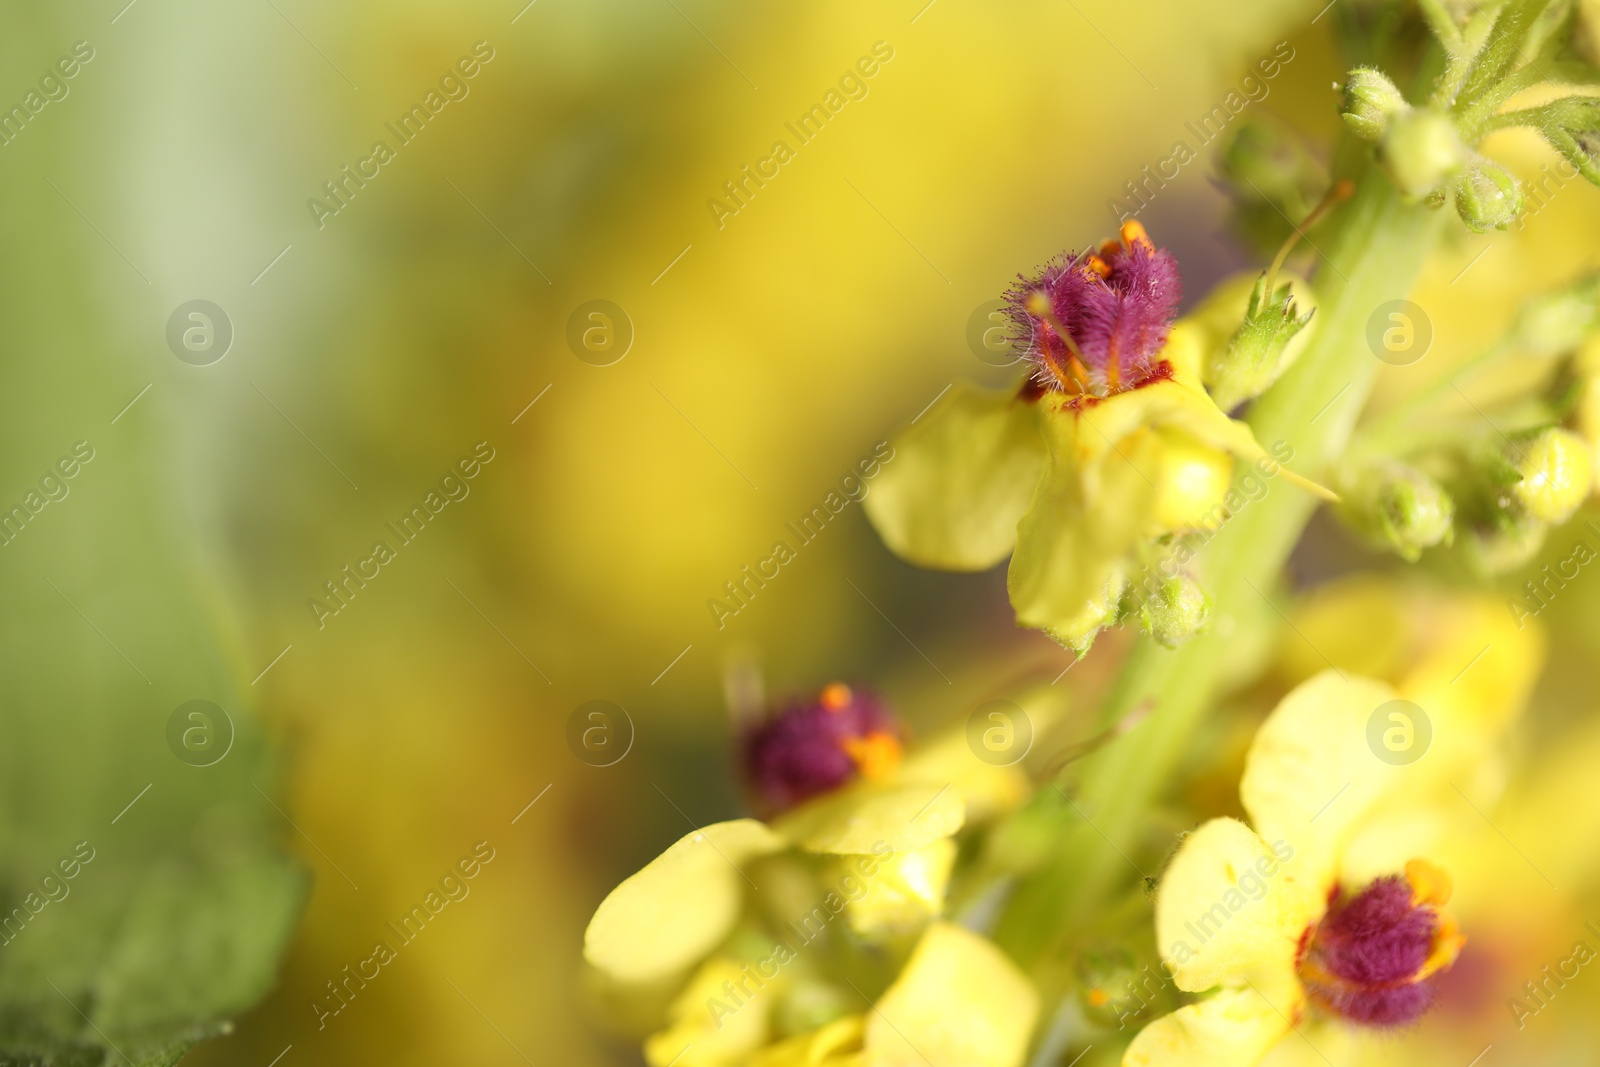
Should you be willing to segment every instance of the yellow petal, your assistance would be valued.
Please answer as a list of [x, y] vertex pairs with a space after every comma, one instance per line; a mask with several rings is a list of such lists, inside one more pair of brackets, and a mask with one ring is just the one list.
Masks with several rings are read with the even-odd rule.
[[847, 857], [842, 860], [836, 882], [852, 894], [861, 892], [860, 899], [851, 900], [845, 910], [852, 929], [865, 938], [878, 940], [892, 936], [912, 933], [942, 911], [957, 848], [953, 839], [946, 838], [914, 850], [896, 854], [883, 860], [873, 875], [858, 882], [845, 880], [846, 875], [853, 878], [854, 864], [850, 862], [864, 857]]
[[[1223, 505], [1215, 502], [1208, 511], [1194, 507], [1200, 496], [1170, 482], [1201, 471], [1209, 484], [1223, 465], [1196, 465], [1193, 453], [1208, 448], [1220, 459], [1241, 457], [1328, 500], [1337, 496], [1282, 467], [1266, 453], [1245, 424], [1228, 418], [1204, 392], [1175, 380], [1161, 380], [1103, 399], [1048, 394], [1039, 400], [1040, 424], [1049, 452], [1045, 473], [1017, 530], [1017, 543], [1008, 575], [1008, 590], [1020, 623], [1043, 630], [1081, 652], [1099, 627], [1108, 623], [1127, 577], [1129, 552], [1140, 540], [1171, 531], [1162, 521], [1161, 505], [1164, 495], [1170, 505], [1168, 519], [1196, 526], [1216, 526], [1226, 517]], [[1180, 454], [1168, 461], [1176, 443]]]
[[855, 1067], [863, 1063], [862, 1049], [865, 1031], [865, 1018], [861, 1015], [849, 1015], [827, 1024], [814, 1031], [791, 1038], [758, 1053], [750, 1061], [750, 1067]]
[[1187, 836], [1162, 879], [1156, 907], [1157, 941], [1163, 964], [1179, 988], [1197, 993], [1219, 985], [1239, 985], [1251, 982], [1275, 988], [1292, 981], [1299, 938], [1318, 913], [1316, 893], [1307, 893], [1298, 881], [1287, 845], [1277, 850], [1242, 823], [1232, 818], [1212, 819]]
[[899, 854], [954, 835], [964, 822], [966, 803], [961, 791], [949, 784], [913, 783], [886, 785], [864, 782], [816, 799], [774, 821], [773, 829], [805, 851], [832, 854], [882, 854], [885, 848]]
[[1368, 745], [1368, 723], [1374, 712], [1398, 698], [1396, 691], [1381, 682], [1328, 670], [1307, 681], [1286, 695], [1259, 729], [1248, 755], [1240, 787], [1240, 798], [1258, 833], [1270, 843], [1286, 842], [1295, 854], [1291, 862], [1307, 887], [1330, 887], [1336, 877], [1339, 854], [1354, 830], [1402, 782], [1406, 768], [1382, 761]]
[[[1172, 366], [1174, 380], [1197, 391], [1203, 389], [1201, 378], [1203, 364], [1209, 339], [1209, 335], [1206, 329], [1190, 319], [1183, 319], [1173, 324], [1167, 343], [1161, 353], [1161, 357]], [[1243, 306], [1241, 305], [1239, 319], [1243, 318]]]
[[1288, 1005], [1270, 1003], [1262, 994], [1251, 988], [1227, 991], [1154, 1020], [1138, 1034], [1122, 1058], [1123, 1067], [1253, 1067], [1290, 1031], [1289, 1019], [1294, 1017]]
[[751, 987], [742, 964], [725, 957], [717, 957], [704, 964], [669, 1008], [669, 1026], [645, 1039], [644, 1056], [650, 1067], [729, 1067], [742, 1061], [767, 1041], [769, 1015], [777, 992], [765, 989], [741, 1005], [727, 996], [723, 983], [744, 981], [747, 989]]
[[1045, 447], [1037, 427], [1035, 404], [1008, 392], [987, 392], [961, 383], [894, 441], [894, 455], [871, 484], [863, 508], [892, 552], [923, 567], [962, 571], [985, 570], [1006, 558], [1015, 544], [1017, 523], [1028, 505], [1044, 465]]
[[1113, 397], [1079, 411], [1059, 407], [1060, 401], [1051, 396], [1040, 403], [1059, 405], [1048, 410], [1043, 422], [1051, 450], [1049, 463], [1030, 507], [1019, 524], [1017, 545], [1008, 574], [1010, 599], [1020, 624], [1044, 630], [1067, 646], [1083, 650], [1098, 629], [1112, 620], [1127, 555], [1152, 524], [1162, 466], [1160, 440], [1153, 430], [1138, 424], [1144, 407], [1134, 399], [1154, 386]]
[[739, 868], [750, 860], [783, 849], [785, 841], [757, 820], [741, 819], [707, 826], [684, 837], [614, 889], [599, 905], [584, 935], [584, 958], [614, 979], [630, 982], [648, 981], [683, 970], [700, 960], [728, 935], [741, 913], [746, 881]]
[[923, 935], [904, 970], [868, 1017], [866, 1038], [867, 1062], [873, 1067], [1020, 1067], [1039, 1008], [1034, 988], [998, 948], [980, 936], [955, 925], [937, 922]]

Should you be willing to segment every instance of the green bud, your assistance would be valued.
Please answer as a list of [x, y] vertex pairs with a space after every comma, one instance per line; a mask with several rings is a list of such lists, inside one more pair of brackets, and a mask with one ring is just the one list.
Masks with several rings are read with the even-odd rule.
[[1525, 200], [1519, 182], [1508, 170], [1486, 159], [1478, 159], [1455, 180], [1454, 187], [1456, 210], [1463, 221], [1473, 233], [1484, 233], [1491, 229], [1505, 229], [1521, 215]]
[[1438, 482], [1420, 470], [1399, 462], [1384, 461], [1358, 471], [1342, 482], [1340, 512], [1344, 520], [1370, 541], [1395, 552], [1409, 562], [1416, 562], [1424, 549], [1452, 541], [1455, 510], [1453, 499]]
[[1441, 190], [1452, 177], [1461, 171], [1466, 161], [1467, 151], [1450, 117], [1433, 110], [1417, 109], [1395, 115], [1379, 145], [1379, 160], [1395, 185], [1403, 194], [1415, 200], [1420, 200]]
[[[1269, 295], [1266, 291], [1267, 278], [1264, 273], [1252, 287], [1243, 320], [1226, 344], [1209, 349], [1201, 374], [1216, 403], [1224, 412], [1263, 393], [1296, 360], [1312, 335], [1303, 331], [1315, 312], [1316, 300], [1307, 284], [1292, 278]], [[1305, 314], [1299, 314], [1300, 305], [1306, 305]]]
[[[1263, 117], [1251, 117], [1240, 121], [1217, 158], [1220, 171], [1247, 201], [1262, 197], [1290, 218], [1303, 218], [1315, 204], [1317, 189], [1327, 183], [1323, 169], [1306, 148], [1302, 138], [1280, 121]], [[1282, 216], [1278, 216], [1280, 225], [1287, 225]]]
[[1507, 458], [1514, 466], [1517, 478], [1511, 487], [1511, 495], [1526, 514], [1547, 524], [1558, 524], [1568, 519], [1588, 495], [1593, 485], [1592, 463], [1588, 446], [1582, 438], [1569, 430], [1553, 427], [1523, 439], [1507, 450]]
[[1158, 579], [1139, 607], [1139, 620], [1143, 629], [1156, 641], [1167, 648], [1176, 648], [1206, 630], [1210, 622], [1213, 605], [1211, 596], [1197, 580], [1184, 572], [1171, 579]]
[[1537, 556], [1544, 543], [1549, 527], [1529, 517], [1523, 517], [1499, 526], [1468, 528], [1463, 547], [1467, 561], [1476, 573], [1486, 576], [1499, 575], [1520, 569]]
[[1151, 1018], [1170, 1010], [1176, 995], [1176, 988], [1164, 973], [1148, 965], [1140, 966], [1129, 951], [1117, 946], [1086, 950], [1077, 960], [1074, 968], [1079, 995], [1079, 1006], [1090, 1020], [1106, 1028], [1137, 1030], [1137, 1021]]
[[1346, 81], [1341, 117], [1356, 135], [1367, 141], [1378, 142], [1383, 138], [1395, 117], [1410, 109], [1403, 95], [1394, 82], [1381, 72], [1371, 68], [1355, 68], [1350, 72]]

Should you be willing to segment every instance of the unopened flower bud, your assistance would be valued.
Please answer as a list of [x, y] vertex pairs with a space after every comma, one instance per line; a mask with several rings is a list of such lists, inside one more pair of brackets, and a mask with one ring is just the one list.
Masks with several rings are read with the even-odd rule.
[[1174, 577], [1156, 581], [1140, 605], [1139, 618], [1142, 627], [1158, 644], [1175, 649], [1206, 630], [1210, 622], [1213, 605], [1211, 596], [1197, 580], [1184, 572]]
[[1438, 192], [1465, 164], [1467, 151], [1451, 119], [1442, 113], [1425, 108], [1403, 112], [1394, 116], [1379, 146], [1379, 160], [1395, 185], [1406, 196], [1419, 200]]
[[1463, 545], [1465, 557], [1472, 570], [1483, 576], [1495, 576], [1520, 569], [1532, 560], [1543, 546], [1550, 527], [1527, 516], [1521, 516], [1501, 524], [1487, 527], [1475, 526], [1468, 529]]
[[1269, 203], [1260, 205], [1276, 219], [1279, 227], [1287, 226], [1286, 218], [1301, 219], [1315, 204], [1315, 191], [1326, 183], [1326, 175], [1298, 134], [1278, 120], [1258, 116], [1244, 119], [1235, 128], [1218, 157], [1219, 170], [1248, 204], [1262, 197]]
[[1341, 516], [1352, 526], [1372, 542], [1392, 550], [1408, 561], [1415, 562], [1424, 549], [1452, 540], [1455, 509], [1453, 499], [1438, 482], [1421, 471], [1402, 463], [1386, 461], [1361, 470], [1346, 480], [1341, 489]]
[[1549, 428], [1517, 444], [1508, 458], [1513, 462], [1518, 478], [1511, 487], [1512, 495], [1527, 514], [1545, 523], [1558, 524], [1568, 519], [1590, 492], [1593, 481], [1592, 464], [1588, 445], [1576, 433], [1560, 428]]
[[1266, 291], [1267, 277], [1264, 273], [1253, 285], [1243, 320], [1226, 344], [1213, 348], [1207, 355], [1203, 371], [1204, 380], [1219, 408], [1226, 411], [1263, 393], [1292, 365], [1312, 336], [1304, 330], [1315, 312], [1316, 300], [1306, 283], [1291, 278], [1269, 295]]
[[1131, 953], [1121, 948], [1108, 947], [1088, 950], [1078, 960], [1074, 969], [1078, 984], [1080, 1005], [1087, 1016], [1101, 1026], [1135, 1032], [1142, 1022], [1167, 1010], [1176, 994], [1176, 989], [1164, 973], [1148, 965], [1141, 967]]
[[1473, 233], [1484, 233], [1492, 229], [1505, 229], [1521, 215], [1524, 205], [1524, 197], [1518, 180], [1503, 167], [1484, 158], [1476, 161], [1455, 180], [1454, 187], [1456, 209], [1463, 222]]
[[1357, 136], [1372, 142], [1380, 141], [1388, 130], [1394, 118], [1410, 109], [1402, 93], [1392, 80], [1382, 73], [1372, 68], [1355, 68], [1350, 72], [1346, 81], [1341, 117]]

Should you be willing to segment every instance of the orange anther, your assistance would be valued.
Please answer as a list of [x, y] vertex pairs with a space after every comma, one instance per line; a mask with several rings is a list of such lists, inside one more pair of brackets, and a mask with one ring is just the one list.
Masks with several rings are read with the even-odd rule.
[[1142, 245], [1149, 250], [1153, 250], [1154, 246], [1141, 223], [1133, 219], [1128, 219], [1121, 227], [1121, 234], [1123, 243], [1130, 247], [1137, 245]]
[[1086, 270], [1102, 279], [1108, 278], [1111, 272], [1111, 267], [1101, 256], [1091, 254], [1086, 258], [1085, 265]]
[[1405, 863], [1404, 876], [1412, 888], [1414, 905], [1426, 904], [1436, 906], [1441, 906], [1448, 903], [1453, 893], [1453, 881], [1447, 873], [1427, 860], [1413, 859]]
[[831, 712], [838, 712], [844, 709], [851, 701], [852, 695], [850, 688], [842, 683], [836, 682], [830, 684], [824, 688], [820, 696], [820, 702], [825, 709]]
[[841, 743], [842, 748], [856, 766], [862, 776], [870, 780], [880, 780], [890, 775], [899, 764], [902, 753], [900, 742], [893, 734], [883, 731], [875, 731], [861, 738], [846, 738]]

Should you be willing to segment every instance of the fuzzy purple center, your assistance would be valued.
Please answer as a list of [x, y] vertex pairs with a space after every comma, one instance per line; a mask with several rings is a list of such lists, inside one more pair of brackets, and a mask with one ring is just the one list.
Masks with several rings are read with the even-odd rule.
[[1416, 978], [1432, 953], [1439, 921], [1432, 907], [1413, 903], [1413, 889], [1403, 877], [1393, 876], [1378, 879], [1355, 896], [1339, 893], [1316, 930], [1301, 965], [1301, 977], [1312, 997], [1328, 1008], [1354, 1022], [1381, 1028], [1402, 1026], [1418, 1019], [1433, 1002], [1433, 982]]
[[[1155, 249], [1141, 231], [1126, 233], [1124, 243], [1109, 243], [1096, 254], [1069, 252], [1052, 261], [1036, 277], [1019, 276], [1019, 283], [1005, 294], [1016, 329], [1015, 342], [1035, 366], [1035, 378], [1045, 389], [1103, 396], [1133, 388], [1157, 376], [1160, 355], [1181, 299], [1182, 287], [1176, 259], [1164, 249]], [[1042, 315], [1032, 303], [1036, 294], [1044, 294], [1053, 316]], [[1075, 354], [1058, 333], [1057, 324], [1066, 331], [1079, 351]], [[1087, 389], [1077, 385], [1078, 374], [1087, 372]], [[1081, 354], [1082, 373], [1072, 365]]]
[[853, 781], [860, 773], [860, 764], [852, 752], [852, 743], [880, 737], [899, 739], [903, 732], [897, 719], [884, 703], [871, 693], [830, 686], [821, 697], [811, 701], [790, 704], [749, 731], [740, 742], [745, 781], [758, 808], [769, 814], [782, 811]]

